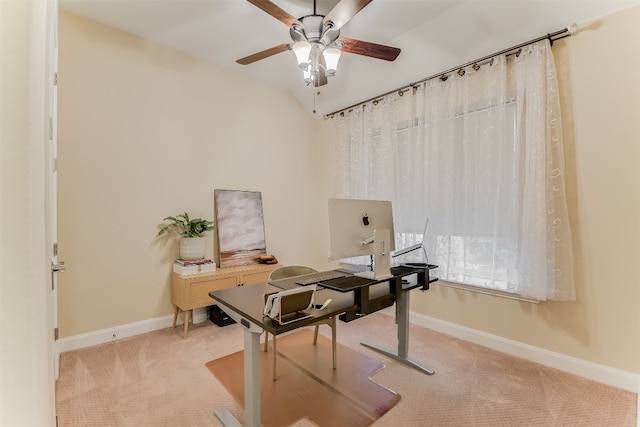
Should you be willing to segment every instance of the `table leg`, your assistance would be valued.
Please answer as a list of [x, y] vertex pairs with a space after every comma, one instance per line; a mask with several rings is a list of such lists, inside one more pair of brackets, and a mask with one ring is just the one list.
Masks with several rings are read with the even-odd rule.
[[214, 414], [222, 424], [225, 427], [242, 427], [242, 426], [233, 415], [226, 407], [220, 407], [215, 409]]
[[187, 337], [188, 328], [189, 324], [189, 320], [190, 310], [185, 310], [184, 313], [184, 321], [183, 334], [183, 338], [186, 339]]
[[[236, 313], [231, 310], [227, 312], [232, 318], [245, 327], [244, 332], [244, 395], [245, 427], [261, 427], [261, 386], [260, 382], [261, 378], [260, 367], [260, 336], [263, 331], [261, 327], [246, 320]], [[215, 408], [214, 414], [225, 427], [238, 427], [242, 425], [235, 418], [228, 409], [224, 407]]]
[[245, 423], [247, 427], [260, 427], [261, 423], [261, 386], [260, 382], [261, 378], [260, 369], [260, 341], [259, 343], [260, 334], [253, 332], [245, 328], [244, 337], [244, 379], [245, 401]]
[[178, 313], [179, 313], [179, 309], [178, 306], [175, 306], [174, 316], [173, 323], [173, 328], [176, 328]]
[[382, 349], [362, 342], [361, 345], [383, 354], [391, 358], [429, 375], [433, 375], [436, 371], [413, 360], [408, 357], [409, 329], [409, 291], [399, 291], [397, 294], [396, 309], [396, 319], [398, 339], [398, 348], [397, 352]]
[[332, 353], [333, 365], [333, 369], [337, 369], [337, 353], [336, 344], [337, 340], [336, 333], [336, 324], [337, 316], [333, 316], [331, 319], [332, 339]]

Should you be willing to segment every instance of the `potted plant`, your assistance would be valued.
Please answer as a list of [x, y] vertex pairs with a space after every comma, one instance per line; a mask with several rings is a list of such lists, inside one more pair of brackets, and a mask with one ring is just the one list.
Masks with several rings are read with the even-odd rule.
[[180, 258], [186, 260], [200, 259], [205, 257], [206, 249], [206, 242], [202, 237], [205, 232], [213, 230], [215, 226], [213, 221], [200, 218], [191, 219], [186, 212], [175, 216], [169, 216], [163, 219], [169, 222], [164, 224], [158, 233], [158, 237], [168, 232], [180, 237]]

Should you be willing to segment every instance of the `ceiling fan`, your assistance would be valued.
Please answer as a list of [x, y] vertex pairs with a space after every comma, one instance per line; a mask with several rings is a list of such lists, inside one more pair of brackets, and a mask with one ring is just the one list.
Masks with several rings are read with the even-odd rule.
[[401, 50], [397, 48], [340, 36], [340, 28], [348, 22], [352, 17], [369, 4], [373, 0], [342, 0], [325, 16], [316, 13], [316, 0], [313, 1], [313, 14], [304, 16], [297, 19], [269, 0], [246, 0], [288, 26], [292, 43], [284, 43], [237, 60], [240, 65], [247, 65], [285, 51], [291, 50], [295, 53], [299, 66], [303, 71], [304, 80], [307, 84], [316, 87], [327, 84], [327, 77], [335, 75], [338, 61], [342, 52], [350, 53], [388, 61], [395, 61]]

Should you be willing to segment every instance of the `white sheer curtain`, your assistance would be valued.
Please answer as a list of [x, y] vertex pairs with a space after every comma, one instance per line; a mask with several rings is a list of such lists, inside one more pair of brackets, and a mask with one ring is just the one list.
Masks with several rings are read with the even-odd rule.
[[393, 204], [397, 249], [421, 241], [425, 220], [430, 219], [424, 240], [429, 262], [439, 265], [439, 279], [509, 292], [539, 300], [574, 300], [572, 250], [565, 195], [561, 120], [554, 62], [549, 42], [545, 40], [523, 48], [517, 56], [496, 56], [490, 63], [465, 69], [443, 78], [432, 79], [413, 88], [337, 115], [333, 118], [339, 165], [337, 196], [343, 197], [391, 200]]

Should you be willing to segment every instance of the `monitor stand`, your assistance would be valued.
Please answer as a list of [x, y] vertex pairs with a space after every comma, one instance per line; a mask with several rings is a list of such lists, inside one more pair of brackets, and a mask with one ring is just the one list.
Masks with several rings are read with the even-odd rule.
[[392, 278], [393, 276], [390, 272], [390, 231], [387, 229], [374, 229], [373, 271], [366, 271], [353, 274], [359, 277], [375, 280], [382, 280]]

